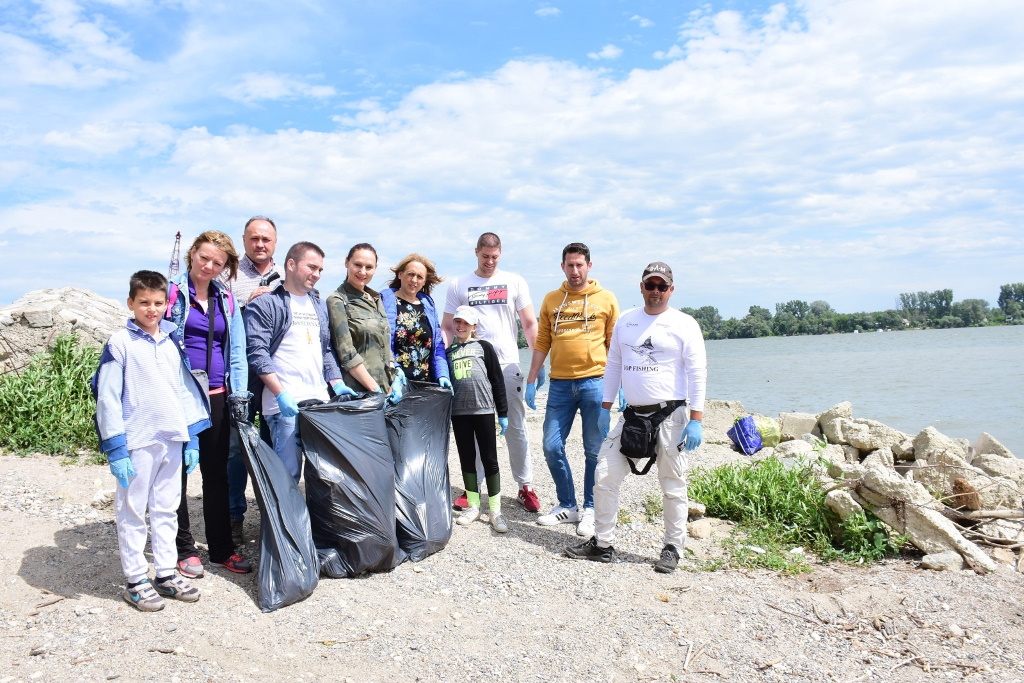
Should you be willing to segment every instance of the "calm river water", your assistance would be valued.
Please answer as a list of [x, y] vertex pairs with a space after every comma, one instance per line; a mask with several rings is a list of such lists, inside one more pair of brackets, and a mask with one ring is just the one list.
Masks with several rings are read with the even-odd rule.
[[[791, 411], [818, 413], [842, 401], [851, 401], [855, 417], [871, 418], [913, 435], [930, 424], [948, 436], [973, 440], [982, 432], [989, 432], [1020, 457], [1024, 457], [1024, 325], [995, 327], [707, 341], [709, 364], [708, 397], [740, 401], [748, 411], [772, 416]], [[523, 349], [524, 371], [528, 368], [529, 352]]]

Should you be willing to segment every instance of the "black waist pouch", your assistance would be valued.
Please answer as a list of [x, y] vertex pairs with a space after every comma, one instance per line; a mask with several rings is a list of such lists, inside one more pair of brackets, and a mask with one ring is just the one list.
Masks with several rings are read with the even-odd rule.
[[637, 475], [645, 475], [655, 463], [657, 455], [656, 451], [658, 432], [661, 423], [681, 405], [684, 401], [668, 401], [664, 407], [652, 413], [637, 414], [631, 406], [623, 412], [624, 421], [620, 437], [620, 452], [626, 457], [632, 472]]

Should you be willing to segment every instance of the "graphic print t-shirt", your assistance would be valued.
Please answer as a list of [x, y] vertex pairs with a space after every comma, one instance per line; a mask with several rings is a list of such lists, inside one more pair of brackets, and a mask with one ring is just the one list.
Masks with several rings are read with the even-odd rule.
[[532, 304], [527, 284], [520, 275], [498, 270], [489, 278], [482, 278], [473, 273], [453, 279], [447, 294], [444, 312], [454, 314], [459, 305], [470, 305], [480, 318], [474, 337], [491, 342], [502, 366], [519, 362], [518, 335], [518, 312]]
[[[300, 296], [290, 295], [290, 302], [292, 318], [290, 328], [285, 332], [280, 345], [271, 358], [282, 386], [296, 402], [311, 399], [329, 400], [323, 368], [323, 349], [320, 334], [320, 323], [309, 295]], [[263, 397], [263, 414], [268, 415], [278, 414], [279, 410], [276, 397], [265, 387]]]

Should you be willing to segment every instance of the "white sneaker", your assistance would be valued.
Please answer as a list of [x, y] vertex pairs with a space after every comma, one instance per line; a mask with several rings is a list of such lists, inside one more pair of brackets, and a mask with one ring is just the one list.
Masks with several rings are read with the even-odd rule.
[[492, 513], [490, 520], [492, 528], [499, 533], [506, 533], [510, 530], [503, 515], [500, 513]]
[[559, 505], [554, 507], [548, 514], [538, 517], [537, 524], [544, 526], [551, 526], [563, 523], [575, 523], [579, 521], [579, 515], [578, 508], [565, 508]]
[[455, 522], [461, 526], [467, 526], [480, 518], [481, 514], [479, 507], [467, 507]]
[[595, 513], [593, 508], [584, 508], [576, 532], [580, 537], [590, 537], [595, 535]]

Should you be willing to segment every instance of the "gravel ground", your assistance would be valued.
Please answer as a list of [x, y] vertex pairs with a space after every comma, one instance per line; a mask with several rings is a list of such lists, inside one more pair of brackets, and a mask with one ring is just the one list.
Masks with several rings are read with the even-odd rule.
[[[405, 563], [391, 572], [341, 580], [325, 579], [306, 601], [266, 615], [257, 609], [255, 577], [211, 571], [198, 582], [203, 597], [197, 604], [169, 603], [161, 613], [141, 614], [123, 602], [112, 507], [92, 507], [95, 494], [114, 487], [106, 466], [62, 465], [57, 458], [0, 456], [0, 683], [27, 680], [142, 680], [165, 681], [326, 680], [566, 680], [908, 681], [935, 680], [1024, 681], [1024, 579], [1009, 569], [986, 575], [921, 571], [910, 558], [864, 568], [831, 564], [794, 578], [763, 571], [685, 571], [663, 576], [651, 570], [662, 546], [661, 520], [645, 521], [643, 496], [658, 490], [655, 476], [626, 479], [622, 508], [632, 521], [619, 527], [617, 563], [606, 565], [563, 558], [562, 548], [579, 541], [573, 526], [541, 527], [517, 504], [503, 452], [504, 510], [513, 530], [503, 537], [483, 523], [456, 529], [447, 548], [417, 564]], [[556, 503], [539, 444], [542, 410], [530, 413], [537, 490], [545, 507]], [[725, 445], [712, 417], [694, 465], [713, 465], [741, 457]], [[194, 525], [203, 539], [199, 471], [189, 479]], [[577, 428], [570, 440], [570, 456], [581, 481], [583, 456]], [[690, 541], [687, 549], [699, 557], [714, 552], [714, 540]], [[449, 462], [455, 485], [462, 483], [453, 444]], [[258, 512], [247, 517], [247, 538], [258, 535]], [[250, 539], [245, 553], [256, 556], [259, 544]]]

